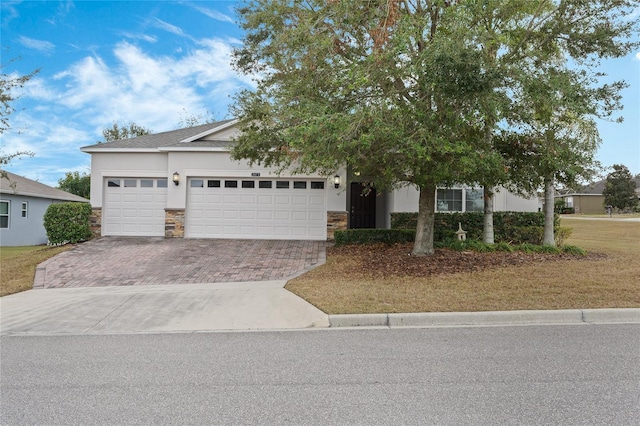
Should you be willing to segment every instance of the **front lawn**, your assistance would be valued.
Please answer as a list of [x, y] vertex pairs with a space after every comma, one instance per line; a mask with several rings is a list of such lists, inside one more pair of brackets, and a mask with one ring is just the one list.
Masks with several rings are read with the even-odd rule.
[[24, 246], [20, 247], [0, 247], [0, 296], [3, 296], [31, 289], [33, 285], [35, 270], [38, 264], [64, 251], [68, 250], [71, 246], [60, 246], [56, 247], [40, 246]]
[[640, 286], [638, 272], [638, 260], [640, 256], [640, 223], [633, 222], [581, 220], [563, 217], [561, 225], [573, 228], [573, 233], [566, 243], [584, 248], [590, 252], [587, 256], [551, 255], [512, 253], [463, 253], [441, 250], [433, 257], [415, 258], [408, 256], [410, 245], [379, 247], [373, 251], [372, 247], [352, 246], [328, 249], [326, 264], [288, 282], [285, 287], [329, 314], [360, 313], [479, 311], [534, 309], [609, 308], [640, 307]]

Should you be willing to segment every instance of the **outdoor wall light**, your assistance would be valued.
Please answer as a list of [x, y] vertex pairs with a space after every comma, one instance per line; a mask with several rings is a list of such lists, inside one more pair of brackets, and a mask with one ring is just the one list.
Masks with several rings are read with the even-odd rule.
[[333, 179], [334, 185], [334, 186], [336, 189], [340, 187], [341, 179], [339, 175], [335, 175]]
[[172, 180], [176, 186], [178, 186], [180, 181], [180, 176], [178, 172], [174, 172], [172, 176]]

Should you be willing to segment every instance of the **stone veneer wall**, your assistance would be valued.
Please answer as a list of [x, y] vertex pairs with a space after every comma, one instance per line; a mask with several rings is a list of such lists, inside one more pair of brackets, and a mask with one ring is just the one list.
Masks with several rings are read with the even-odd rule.
[[93, 207], [89, 219], [90, 228], [93, 238], [97, 238], [101, 236], [102, 211], [102, 207]]
[[346, 211], [327, 211], [327, 241], [334, 241], [334, 232], [337, 230], [343, 230], [347, 229], [347, 225], [348, 215]]
[[165, 209], [165, 238], [184, 238], [184, 233], [185, 209]]

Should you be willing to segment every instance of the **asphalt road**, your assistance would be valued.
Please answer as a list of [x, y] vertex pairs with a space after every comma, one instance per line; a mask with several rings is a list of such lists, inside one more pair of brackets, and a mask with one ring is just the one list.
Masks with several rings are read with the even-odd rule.
[[345, 424], [533, 424], [640, 424], [640, 325], [527, 326], [413, 329], [371, 329], [161, 334], [36, 336], [3, 336], [0, 340], [1, 370], [0, 423], [9, 425], [28, 424]]

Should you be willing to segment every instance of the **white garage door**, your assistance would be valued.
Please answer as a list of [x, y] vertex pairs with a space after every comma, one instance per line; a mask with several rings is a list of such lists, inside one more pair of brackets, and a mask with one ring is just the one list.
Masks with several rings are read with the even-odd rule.
[[103, 215], [103, 235], [112, 236], [164, 236], [165, 212], [167, 197], [167, 179], [121, 178], [108, 178], [105, 183], [105, 199]]
[[185, 236], [193, 238], [283, 239], [326, 240], [326, 193], [324, 180], [284, 179], [201, 178], [203, 179], [189, 179], [188, 186]]

